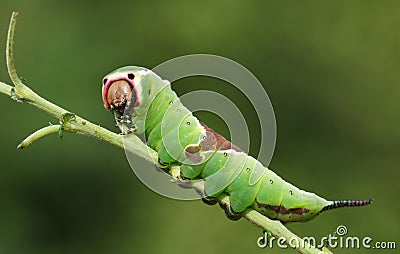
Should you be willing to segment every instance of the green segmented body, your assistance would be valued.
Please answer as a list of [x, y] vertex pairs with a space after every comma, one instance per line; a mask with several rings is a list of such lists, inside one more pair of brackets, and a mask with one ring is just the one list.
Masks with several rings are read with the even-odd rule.
[[[128, 115], [131, 120], [118, 122], [122, 131], [133, 128], [138, 135], [144, 133], [148, 144], [151, 148], [157, 151], [161, 163], [166, 166], [177, 164], [181, 166], [181, 173], [188, 179], [205, 179], [205, 192], [207, 196], [215, 197], [224, 192], [230, 195], [231, 209], [237, 213], [243, 212], [247, 207], [251, 207], [268, 217], [285, 222], [292, 221], [307, 221], [318, 215], [321, 211], [344, 206], [361, 206], [369, 204], [372, 200], [350, 201], [342, 201], [339, 206], [337, 201], [328, 201], [312, 193], [304, 191], [285, 181], [271, 170], [264, 167], [259, 161], [243, 152], [199, 121], [192, 114], [181, 102], [171, 87], [168, 81], [163, 80], [151, 71], [140, 67], [127, 66], [117, 70], [106, 76], [103, 83], [103, 98], [106, 108], [114, 110], [117, 116]], [[130, 85], [132, 90], [132, 101], [125, 101], [124, 109], [114, 108], [119, 105], [113, 101], [122, 102], [124, 98], [117, 93], [109, 94], [116, 82], [126, 82], [125, 86]]]

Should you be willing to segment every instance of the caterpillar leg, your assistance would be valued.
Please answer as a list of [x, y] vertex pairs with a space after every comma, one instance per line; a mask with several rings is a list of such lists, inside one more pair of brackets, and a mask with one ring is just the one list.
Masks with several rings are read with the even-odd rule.
[[130, 115], [126, 114], [127, 115], [123, 115], [118, 119], [119, 123], [124, 124], [131, 124], [132, 122], [132, 117]]
[[[179, 167], [176, 167], [172, 165], [168, 165], [166, 168], [162, 169], [159, 168], [159, 169], [164, 171], [170, 173], [173, 179], [173, 180], [180, 188], [185, 189], [193, 189], [193, 187], [200, 196], [204, 196], [203, 193], [203, 191], [196, 188], [194, 188], [193, 183], [190, 178], [185, 177], [181, 171]], [[165, 167], [166, 164], [167, 166], [167, 163], [164, 163], [159, 157], [159, 163], [163, 165]]]
[[228, 206], [220, 204], [220, 206], [223, 210], [224, 209], [226, 217], [231, 220], [234, 221], [240, 220], [239, 219], [243, 216], [239, 213], [234, 212], [231, 206]]
[[136, 131], [136, 128], [129, 128], [126, 132], [121, 135], [125, 135], [133, 133]]
[[136, 132], [136, 125], [133, 125], [132, 123], [132, 119], [131, 115], [127, 114], [126, 115], [122, 115], [118, 117], [116, 117], [116, 127], [119, 127], [121, 130], [121, 135], [125, 135]]
[[214, 205], [218, 203], [218, 199], [217, 198], [209, 197], [203, 197], [202, 200], [205, 204], [210, 205]]
[[157, 167], [165, 171], [165, 170], [169, 168], [169, 164], [165, 162], [163, 162], [159, 157], [158, 159], [158, 163]]
[[157, 171], [161, 172], [165, 172], [165, 169], [160, 168], [158, 165], [154, 165], [154, 167], [156, 170]]
[[[193, 189], [193, 186], [189, 178], [185, 177], [182, 172], [179, 172], [179, 175], [177, 177], [178, 181], [177, 183], [180, 188], [187, 189]], [[199, 190], [196, 189], [196, 192], [200, 195], [201, 195], [201, 191], [200, 193]]]

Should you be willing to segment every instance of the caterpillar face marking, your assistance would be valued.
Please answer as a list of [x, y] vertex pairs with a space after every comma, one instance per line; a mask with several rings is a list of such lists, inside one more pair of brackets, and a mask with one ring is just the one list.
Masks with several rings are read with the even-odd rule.
[[128, 102], [132, 101], [132, 89], [131, 85], [127, 82], [123, 80], [119, 80], [112, 83], [109, 87], [107, 93], [107, 102], [111, 109], [113, 109], [122, 113], [126, 106]]
[[204, 179], [204, 193], [199, 194], [210, 200], [222, 193], [227, 193], [230, 197], [231, 206], [223, 208], [230, 219], [239, 219], [241, 214], [247, 207], [251, 207], [270, 218], [279, 220], [283, 222], [296, 221], [307, 221], [314, 218], [323, 211], [344, 207], [357, 207], [371, 204], [373, 200], [349, 200], [329, 201], [313, 193], [301, 190], [287, 182], [254, 158], [246, 154], [239, 148], [197, 119], [181, 102], [171, 87], [169, 82], [162, 79], [151, 71], [141, 67], [127, 66], [112, 72], [103, 79], [103, 87], [102, 94], [104, 106], [115, 113], [117, 124], [124, 134], [134, 131], [138, 134], [144, 134], [148, 145], [158, 153], [158, 163], [160, 168], [166, 169], [174, 165], [180, 165], [182, 179]]
[[127, 74], [127, 79], [117, 79], [111, 80], [106, 77], [103, 81], [103, 98], [105, 105], [105, 107], [109, 109], [114, 110], [123, 114], [125, 108], [131, 105], [135, 105], [137, 101], [135, 86], [133, 82], [135, 76], [132, 72]]
[[127, 79], [134, 80], [135, 76], [133, 73], [128, 73], [127, 77], [129, 78]]

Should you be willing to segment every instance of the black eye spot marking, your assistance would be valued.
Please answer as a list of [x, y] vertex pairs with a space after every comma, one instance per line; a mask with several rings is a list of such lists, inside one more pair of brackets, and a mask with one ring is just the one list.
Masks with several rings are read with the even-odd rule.
[[106, 77], [103, 81], [104, 86], [107, 82], [108, 80]]
[[128, 79], [133, 80], [135, 77], [136, 76], [132, 73], [130, 73], [127, 75]]
[[293, 195], [293, 194], [292, 190], [289, 190], [289, 194], [292, 195]]

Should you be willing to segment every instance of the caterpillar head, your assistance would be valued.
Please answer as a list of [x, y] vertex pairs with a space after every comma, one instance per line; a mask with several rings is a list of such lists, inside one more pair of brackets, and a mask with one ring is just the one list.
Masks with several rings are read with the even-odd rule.
[[146, 117], [148, 109], [156, 96], [163, 87], [170, 85], [168, 81], [163, 80], [152, 71], [142, 67], [130, 66], [126, 66], [116, 70], [107, 75], [103, 78], [102, 97], [105, 108], [114, 112], [119, 119], [125, 119], [127, 123], [131, 121], [130, 124], [134, 125], [137, 134], [141, 134], [144, 130]]
[[103, 78], [102, 97], [105, 108], [111, 110], [116, 111], [123, 114], [125, 109], [129, 107], [137, 107], [141, 105], [142, 96], [141, 96], [143, 88], [141, 82], [143, 78], [149, 71], [144, 68], [132, 66], [128, 66], [116, 70], [109, 74]]

